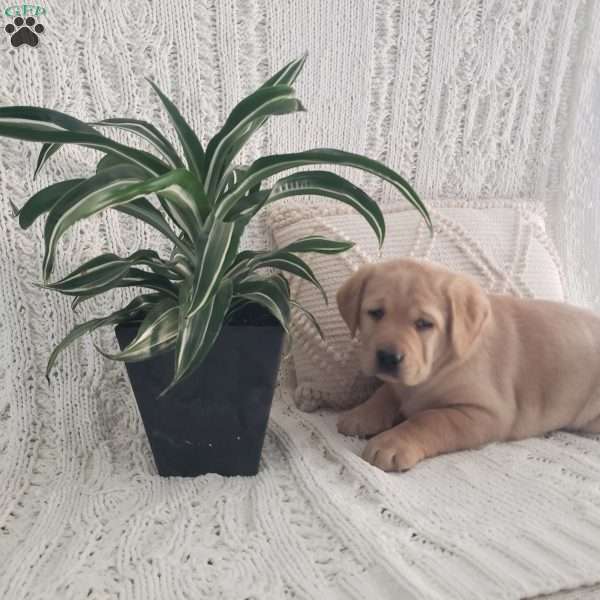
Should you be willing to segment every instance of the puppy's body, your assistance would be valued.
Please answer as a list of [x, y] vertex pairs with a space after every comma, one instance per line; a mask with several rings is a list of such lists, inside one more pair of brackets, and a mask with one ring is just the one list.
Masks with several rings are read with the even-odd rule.
[[[378, 434], [366, 446], [364, 458], [386, 470], [402, 470], [429, 456], [460, 449], [473, 448], [492, 441], [520, 439], [561, 428], [600, 432], [600, 318], [588, 311], [559, 303], [485, 294], [472, 280], [429, 264], [402, 260], [363, 268], [337, 293], [340, 310], [350, 327], [361, 331], [363, 370], [384, 380], [384, 384], [371, 399], [341, 417], [337, 428], [343, 433], [362, 435]], [[378, 371], [377, 359], [383, 348], [403, 357], [393, 373], [385, 361], [385, 372]], [[432, 326], [417, 331], [413, 325], [424, 319]], [[369, 314], [384, 314], [375, 323]]]

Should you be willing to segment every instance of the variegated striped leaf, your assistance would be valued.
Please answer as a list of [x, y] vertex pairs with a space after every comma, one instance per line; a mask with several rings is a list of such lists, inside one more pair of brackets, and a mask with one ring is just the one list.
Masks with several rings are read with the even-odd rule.
[[206, 156], [207, 172], [206, 170], [205, 189], [208, 194], [214, 194], [218, 188], [223, 173], [245, 143], [263, 122], [265, 117], [305, 110], [303, 106], [294, 96], [294, 91], [290, 86], [284, 85], [262, 87], [241, 101], [232, 111], [223, 127], [211, 140], [207, 147]]
[[190, 171], [194, 174], [198, 181], [202, 185], [204, 181], [204, 151], [201, 142], [193, 130], [185, 120], [178, 109], [174, 104], [158, 87], [153, 81], [147, 79], [162, 102], [165, 107], [174, 126], [179, 139], [182, 145], [187, 164]]
[[331, 254], [336, 254], [344, 252], [348, 250], [354, 246], [354, 242], [332, 240], [321, 236], [307, 236], [279, 249], [285, 252]]
[[[306, 60], [307, 55], [306, 53], [298, 59], [294, 60], [287, 64], [274, 75], [267, 80], [259, 89], [280, 85], [285, 85], [292, 86], [303, 67]], [[240, 173], [248, 168], [241, 169], [239, 168], [231, 168], [226, 170], [226, 174], [223, 175], [221, 181], [218, 185], [215, 195], [217, 202], [221, 195], [225, 191], [229, 178], [231, 174], [231, 181], [235, 181], [234, 171]], [[253, 123], [253, 131], [259, 129], [268, 120], [268, 116], [264, 116]], [[256, 191], [261, 187], [259, 183], [255, 188], [250, 190], [251, 192]], [[247, 140], [242, 140], [242, 144]], [[231, 162], [233, 158], [228, 161]]]
[[190, 375], [194, 370], [204, 359], [214, 344], [220, 332], [232, 298], [233, 284], [229, 279], [221, 280], [218, 290], [202, 308], [190, 317], [180, 316], [179, 332], [176, 349], [175, 374], [173, 381], [163, 394]]
[[[52, 283], [41, 286], [68, 295], [84, 296], [97, 293], [98, 289], [108, 289], [129, 273], [131, 267], [135, 265], [150, 266], [153, 271], [165, 279], [165, 288], [175, 292], [168, 281], [175, 275], [168, 269], [168, 264], [161, 260], [157, 253], [152, 250], [138, 250], [128, 257], [120, 257], [112, 253], [102, 254], [88, 261], [60, 280]], [[160, 269], [162, 273], [157, 273], [156, 269]]]
[[[67, 130], [85, 132], [94, 134], [98, 133], [92, 126], [86, 123], [65, 114], [59, 113], [59, 115], [54, 115], [54, 117], [61, 126]], [[56, 143], [44, 143], [39, 155], [33, 177], [35, 179], [43, 167], [48, 161], [62, 146], [62, 144]]]
[[[431, 219], [425, 207], [417, 194], [406, 180], [397, 173], [379, 162], [360, 155], [333, 149], [315, 149], [297, 153], [268, 156], [256, 160], [249, 170], [246, 177], [229, 193], [220, 201], [217, 211], [218, 216], [228, 215], [247, 191], [257, 183], [267, 178], [289, 169], [315, 164], [331, 164], [353, 167], [371, 173], [392, 184], [421, 214], [431, 229]], [[384, 238], [379, 238], [381, 243]]]
[[44, 143], [40, 151], [34, 172], [33, 178], [35, 179], [43, 167], [48, 161], [62, 146], [62, 144], [50, 143]]
[[244, 277], [250, 275], [249, 265], [251, 260], [260, 255], [265, 253], [257, 251], [246, 250], [238, 253], [231, 265], [227, 268], [226, 273], [227, 277], [237, 281]]
[[175, 169], [157, 178], [147, 179], [122, 194], [134, 197], [149, 193], [156, 193], [162, 201], [164, 207], [168, 207], [169, 214], [175, 222], [191, 240], [195, 240], [203, 224], [203, 220], [209, 215], [210, 208], [200, 185], [194, 176], [187, 169]]
[[306, 317], [317, 331], [321, 339], [325, 339], [324, 334], [315, 316], [307, 309], [299, 303], [293, 300], [290, 300], [291, 307], [295, 309]]
[[[116, 166], [134, 166], [130, 161], [126, 161], [123, 157], [108, 153], [98, 163], [96, 169], [97, 173], [101, 171], [109, 169]], [[168, 216], [176, 223], [176, 219], [172, 213], [169, 204], [161, 194], [157, 194], [161, 206]], [[203, 197], [203, 191], [201, 187], [198, 188]]]
[[88, 321], [75, 326], [70, 332], [54, 349], [50, 355], [47, 365], [46, 372], [47, 379], [60, 353], [72, 343], [82, 336], [99, 328], [105, 326], [134, 321], [142, 318], [145, 314], [161, 297], [157, 294], [145, 294], [135, 298], [124, 308], [114, 312], [108, 316], [94, 319]]
[[154, 272], [149, 272], [135, 267], [131, 267], [122, 275], [113, 281], [108, 285], [95, 287], [90, 286], [88, 290], [84, 293], [75, 297], [71, 305], [74, 310], [82, 303], [99, 295], [116, 288], [142, 288], [154, 290], [159, 293], [163, 298], [167, 297], [175, 299], [178, 298], [178, 283], [172, 281], [168, 278]]
[[163, 294], [163, 296], [168, 296], [174, 298], [178, 298], [178, 290], [177, 285], [164, 276], [142, 270], [135, 267], [131, 267], [127, 274], [113, 284], [113, 287], [140, 287], [152, 289]]
[[[306, 52], [303, 56], [287, 64], [274, 75], [267, 80], [261, 87], [262, 88], [279, 85], [287, 85], [292, 86], [303, 67], [307, 56]], [[264, 116], [256, 121], [254, 124], [254, 130], [258, 129], [268, 120], [268, 116]]]
[[107, 153], [99, 160], [96, 166], [96, 173], [105, 170], [118, 166], [130, 166], [134, 164], [122, 157], [111, 153]]
[[[380, 244], [382, 243], [385, 236], [385, 221], [378, 204], [362, 190], [346, 179], [336, 174], [325, 171], [306, 171], [292, 174], [277, 181], [266, 197], [261, 197], [267, 190], [262, 191], [241, 199], [235, 203], [235, 207], [227, 213], [226, 220], [237, 219], [249, 214], [253, 216], [264, 205], [288, 197], [293, 197], [305, 195], [319, 195], [332, 198], [349, 205], [365, 218], [375, 233]], [[227, 199], [224, 199], [217, 212], [221, 210]], [[243, 187], [246, 182], [242, 182]]]
[[280, 278], [276, 276], [263, 278], [254, 278], [246, 280], [236, 286], [234, 290], [234, 299], [240, 299], [251, 302], [255, 302], [266, 308], [280, 323], [287, 333], [290, 314], [290, 301], [289, 294], [285, 289]]
[[305, 63], [307, 57], [307, 53], [304, 53], [301, 57], [292, 61], [287, 64], [264, 83], [261, 87], [265, 87], [282, 84], [292, 85], [302, 69]]
[[172, 145], [166, 137], [153, 125], [145, 121], [137, 119], [115, 118], [112, 118], [93, 123], [93, 125], [119, 128], [132, 133], [144, 139], [148, 142], [162, 154], [172, 168], [180, 168], [184, 167], [183, 163]]
[[105, 289], [105, 288], [128, 272], [130, 265], [128, 258], [123, 258], [111, 253], [100, 255], [86, 262], [65, 277], [55, 282], [41, 285], [41, 287], [62, 293], [66, 295], [86, 295], [90, 290]]
[[150, 175], [159, 175], [164, 173], [169, 169], [161, 160], [149, 153], [119, 143], [102, 135], [91, 128], [91, 131], [76, 129], [74, 123], [81, 124], [82, 122], [57, 111], [33, 107], [0, 107], [0, 136], [39, 142], [66, 144], [76, 144], [112, 153], [143, 168]]
[[[267, 80], [259, 89], [281, 85], [286, 85], [291, 86], [295, 81], [297, 77], [304, 65], [307, 56], [305, 52], [303, 56], [287, 64], [274, 75]], [[234, 168], [226, 169], [227, 175], [223, 175], [221, 181], [218, 185], [215, 197], [218, 200], [226, 189], [228, 183], [236, 183], [239, 178], [235, 175], [242, 175], [247, 168], [243, 169], [239, 168]], [[268, 120], [268, 115], [254, 121], [252, 132], [258, 129]], [[260, 183], [250, 190], [250, 192], [257, 191], [260, 187]], [[246, 139], [241, 140], [241, 144], [245, 143]], [[231, 157], [228, 162], [232, 161], [234, 157]], [[228, 178], [231, 174], [231, 179]], [[252, 133], [251, 131], [247, 137]]]
[[261, 268], [270, 267], [285, 272], [290, 273], [313, 284], [321, 293], [326, 303], [328, 303], [327, 295], [323, 287], [317, 279], [309, 265], [299, 257], [289, 252], [279, 250], [263, 256], [259, 256], [251, 261], [248, 266], [250, 272]]
[[[336, 254], [346, 251], [355, 245], [351, 242], [331, 240], [320, 236], [307, 236], [279, 249], [275, 252], [296, 253], [305, 253]], [[272, 255], [272, 253], [267, 251], [243, 251], [237, 255], [231, 266], [227, 269], [227, 276], [235, 280], [249, 275], [253, 267], [253, 260], [259, 258], [263, 259]]]
[[229, 266], [236, 254], [239, 241], [239, 229], [235, 223], [227, 223], [217, 220], [207, 224], [210, 228], [194, 278], [187, 309], [186, 316], [190, 318], [200, 311], [210, 299], [218, 288], [223, 274]]
[[172, 281], [177, 285], [187, 277], [179, 269], [177, 264], [173, 262], [164, 260], [158, 257], [151, 257], [153, 258], [141, 259], [136, 262], [137, 265], [146, 266], [153, 273], [159, 276], [161, 276]]
[[273, 189], [265, 189], [263, 190], [259, 190], [251, 191], [243, 197], [237, 201], [235, 206], [226, 216], [224, 220], [229, 221], [241, 221], [248, 223], [269, 200]]
[[172, 299], [163, 299], [150, 310], [142, 322], [135, 338], [121, 351], [115, 354], [110, 354], [98, 349], [104, 356], [112, 360], [132, 362], [138, 362], [170, 350], [175, 346], [178, 331], [179, 307]]
[[41, 216], [52, 209], [55, 205], [64, 195], [64, 194], [84, 181], [84, 179], [73, 179], [56, 183], [41, 190], [35, 194], [18, 210], [13, 204], [14, 211], [14, 215], [19, 217], [19, 226], [24, 229], [28, 228]]
[[45, 240], [44, 277], [48, 277], [52, 270], [57, 242], [67, 229], [78, 221], [108, 208], [115, 208], [147, 193], [160, 192], [168, 201], [177, 220], [177, 224], [193, 238], [202, 226], [202, 218], [196, 200], [195, 191], [196, 181], [188, 171], [181, 169], [171, 171], [162, 176], [143, 180], [135, 169], [124, 166], [118, 166], [100, 172], [65, 194], [49, 213], [44, 234]]
[[161, 213], [143, 196], [125, 204], [116, 207], [116, 210], [145, 222], [167, 237], [192, 263], [195, 257], [192, 249], [175, 233]]
[[44, 231], [45, 249], [43, 273], [46, 281], [53, 269], [55, 249], [59, 239], [69, 227], [78, 221], [110, 207], [115, 207], [136, 197], [125, 195], [125, 201], [121, 193], [144, 180], [138, 169], [125, 166], [118, 166], [100, 172], [71, 189], [53, 206], [48, 215]]

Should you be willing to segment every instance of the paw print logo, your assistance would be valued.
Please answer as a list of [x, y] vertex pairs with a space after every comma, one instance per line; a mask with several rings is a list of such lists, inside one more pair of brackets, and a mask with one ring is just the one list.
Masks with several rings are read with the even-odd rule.
[[35, 19], [32, 17], [28, 17], [24, 20], [21, 16], [14, 18], [13, 23], [6, 25], [5, 30], [11, 36], [10, 39], [12, 46], [17, 47], [21, 46], [23, 44], [27, 44], [34, 47], [39, 43], [39, 39], [38, 34], [44, 33], [44, 26], [36, 23]]

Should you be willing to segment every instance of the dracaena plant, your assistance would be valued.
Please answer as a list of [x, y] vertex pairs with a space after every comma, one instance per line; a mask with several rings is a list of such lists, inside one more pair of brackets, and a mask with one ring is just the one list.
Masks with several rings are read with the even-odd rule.
[[[107, 356], [116, 360], [139, 361], [173, 349], [176, 369], [172, 385], [187, 377], [206, 356], [228, 317], [246, 303], [258, 303], [272, 313], [287, 331], [292, 301], [285, 272], [309, 281], [325, 293], [308, 264], [300, 255], [311, 253], [342, 253], [353, 244], [312, 235], [275, 251], [239, 251], [240, 239], [248, 223], [265, 205], [290, 196], [317, 195], [336, 199], [351, 206], [366, 219], [381, 245], [385, 235], [385, 222], [379, 207], [363, 190], [333, 172], [309, 169], [283, 176], [270, 187], [263, 187], [265, 180], [289, 170], [321, 164], [346, 165], [374, 174], [392, 185], [430, 222], [426, 208], [405, 178], [379, 162], [356, 154], [325, 148], [260, 157], [248, 166], [236, 166], [233, 161], [250, 137], [271, 117], [305, 110], [291, 88], [304, 64], [305, 56], [288, 64], [234, 108], [221, 129], [205, 147], [173, 103], [150, 81], [170, 118], [182, 150], [182, 156], [164, 134], [145, 120], [113, 118], [89, 124], [57, 111], [35, 107], [0, 107], [0, 135], [43, 143], [34, 176], [64, 144], [75, 144], [102, 151], [94, 176], [58, 182], [34, 194], [20, 209], [12, 205], [22, 228], [29, 228], [37, 218], [47, 213], [44, 231], [43, 286], [73, 298], [73, 306], [115, 288], [140, 288], [146, 291], [112, 314], [77, 325], [53, 351], [48, 362], [48, 373], [62, 350], [79, 337], [102, 326], [139, 322], [137, 336], [121, 352]], [[78, 221], [112, 208], [144, 222], [168, 238], [173, 248], [168, 259], [149, 249], [141, 249], [126, 257], [106, 253], [89, 260], [62, 279], [51, 281], [59, 240]], [[153, 148], [153, 153], [115, 141], [102, 133], [114, 127], [139, 136]], [[306, 315], [318, 329], [315, 318], [305, 310]]]

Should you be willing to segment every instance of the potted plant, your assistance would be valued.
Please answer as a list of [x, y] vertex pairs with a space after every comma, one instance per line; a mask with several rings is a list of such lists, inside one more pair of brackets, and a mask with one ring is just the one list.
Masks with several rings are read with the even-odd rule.
[[[124, 360], [160, 475], [195, 475], [212, 471], [228, 475], [257, 473], [284, 334], [287, 329], [291, 307], [302, 310], [292, 299], [284, 273], [307, 279], [324, 293], [308, 264], [299, 255], [312, 252], [335, 253], [346, 251], [353, 244], [315, 236], [302, 239], [276, 251], [239, 251], [240, 239], [247, 224], [264, 205], [283, 198], [308, 194], [333, 198], [354, 207], [368, 222], [382, 244], [386, 225], [377, 204], [362, 190], [337, 174], [321, 170], [305, 170], [283, 176], [270, 187], [263, 187], [265, 180], [291, 169], [326, 163], [354, 167], [375, 174], [393, 185], [430, 222], [426, 208], [410, 185], [397, 173], [372, 159], [338, 150], [322, 149], [261, 157], [243, 168], [232, 163], [242, 147], [269, 117], [305, 110], [291, 87], [304, 64], [305, 56], [288, 64], [235, 107], [220, 130], [205, 147], [174, 105], [150, 80], [172, 123], [184, 155], [152, 124], [138, 119], [115, 118], [89, 124], [57, 111], [35, 107], [0, 107], [0, 135], [43, 143], [33, 177], [64, 144], [77, 144], [103, 152], [93, 176], [61, 181], [37, 192], [19, 209], [12, 205], [21, 227], [26, 229], [47, 213], [44, 232], [43, 287], [72, 297], [74, 306], [115, 288], [144, 288], [144, 292], [113, 313], [78, 324], [53, 351], [48, 362], [47, 375], [63, 349], [78, 338], [103, 326], [115, 326], [121, 352], [102, 354], [114, 360]], [[167, 259], [151, 249], [141, 249], [126, 257], [103, 253], [88, 261], [63, 278], [51, 281], [59, 240], [76, 222], [111, 208], [143, 221], [171, 240], [173, 250]], [[101, 132], [115, 127], [138, 135], [157, 152], [152, 153], [117, 142]]]

